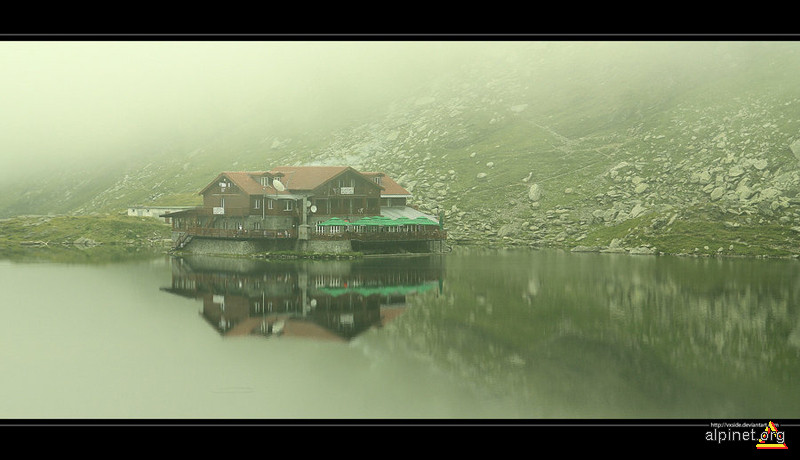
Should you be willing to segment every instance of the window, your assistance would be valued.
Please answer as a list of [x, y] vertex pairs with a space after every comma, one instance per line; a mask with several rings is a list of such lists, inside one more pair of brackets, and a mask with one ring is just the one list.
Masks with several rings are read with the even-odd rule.
[[261, 207], [261, 201], [260, 199], [256, 199], [255, 201], [254, 199], [254, 208], [256, 209], [260, 209]]
[[376, 182], [379, 186], [381, 183], [381, 177], [379, 176], [374, 178], [375, 184]]
[[274, 205], [273, 206], [273, 201], [274, 200], [270, 199], [268, 201], [268, 209], [273, 209]]
[[256, 230], [260, 230], [261, 228], [261, 222], [254, 222], [253, 225], [253, 229]]
[[261, 185], [264, 186], [269, 186], [271, 185], [271, 181], [269, 177], [265, 176], [263, 177], [261, 177]]
[[284, 200], [284, 211], [291, 211], [292, 209], [292, 201], [290, 200]]
[[225, 207], [225, 199], [226, 198], [222, 197], [220, 199], [220, 207]]

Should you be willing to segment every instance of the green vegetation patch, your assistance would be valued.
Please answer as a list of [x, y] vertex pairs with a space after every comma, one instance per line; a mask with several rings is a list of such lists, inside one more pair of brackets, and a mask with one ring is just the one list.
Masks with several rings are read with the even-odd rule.
[[24, 216], [0, 220], [0, 258], [22, 262], [105, 263], [150, 258], [164, 252], [171, 233], [171, 227], [158, 219], [126, 216], [104, 215], [106, 216]]
[[673, 254], [785, 257], [797, 254], [800, 248], [800, 233], [776, 222], [748, 222], [744, 220], [727, 220], [710, 218], [709, 214], [683, 215], [679, 216], [671, 223], [661, 226], [653, 225], [660, 220], [663, 224], [674, 213], [667, 213], [660, 217], [651, 213], [615, 225], [601, 226], [590, 232], [580, 244], [588, 246], [608, 246], [612, 240], [619, 239], [624, 247], [629, 248], [647, 246], [656, 248], [659, 253]]
[[677, 220], [665, 232], [652, 236], [638, 235], [632, 239], [633, 242], [645, 240], [662, 252], [670, 254], [683, 254], [690, 253], [710, 255], [780, 256], [789, 256], [798, 253], [798, 234], [785, 226], [773, 223], [734, 225], [725, 222], [702, 219], [695, 220]]

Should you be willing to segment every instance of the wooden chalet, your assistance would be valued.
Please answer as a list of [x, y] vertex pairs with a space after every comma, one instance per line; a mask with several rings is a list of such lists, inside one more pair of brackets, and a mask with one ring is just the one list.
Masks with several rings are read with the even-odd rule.
[[[307, 240], [316, 238], [319, 225], [334, 217], [346, 222], [354, 222], [362, 218], [383, 216], [386, 210], [405, 210], [419, 218], [423, 214], [407, 206], [407, 200], [413, 196], [389, 176], [381, 172], [360, 172], [349, 166], [281, 166], [268, 171], [222, 172], [199, 192], [203, 197], [203, 206], [165, 214], [172, 221], [176, 247], [182, 247], [192, 237], [219, 238], [281, 239]], [[432, 234], [436, 229], [416, 226], [414, 234], [406, 232], [393, 238], [418, 239], [422, 230], [426, 232], [425, 238], [441, 238]], [[329, 232], [319, 238], [330, 237]]]

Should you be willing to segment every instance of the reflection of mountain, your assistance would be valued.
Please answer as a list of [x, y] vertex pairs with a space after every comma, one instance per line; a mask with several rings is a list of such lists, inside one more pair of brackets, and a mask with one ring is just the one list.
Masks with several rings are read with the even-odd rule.
[[516, 403], [538, 417], [678, 417], [791, 416], [800, 410], [800, 399], [796, 390], [800, 375], [797, 359], [800, 354], [800, 286], [796, 282], [800, 267], [795, 260], [652, 257], [606, 254], [574, 254], [557, 251], [496, 251], [463, 249], [447, 254], [447, 286], [439, 297], [424, 300], [426, 308], [410, 308], [403, 322], [386, 333], [395, 334], [394, 340], [414, 349], [431, 362], [474, 383], [494, 397], [513, 393]]
[[161, 290], [203, 301], [202, 316], [224, 336], [258, 335], [269, 336], [298, 336], [324, 340], [347, 341], [373, 327], [381, 327], [405, 311], [407, 296], [429, 291], [440, 292], [443, 274], [440, 255], [409, 258], [380, 259], [352, 262], [319, 262], [275, 263], [206, 257], [176, 258], [172, 260], [172, 286]]

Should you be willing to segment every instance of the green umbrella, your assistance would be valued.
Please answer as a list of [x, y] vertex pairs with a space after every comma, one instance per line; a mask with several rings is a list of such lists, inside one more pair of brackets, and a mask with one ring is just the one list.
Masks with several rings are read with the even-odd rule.
[[350, 225], [363, 226], [368, 224], [374, 219], [368, 216], [365, 216], [354, 222]]

